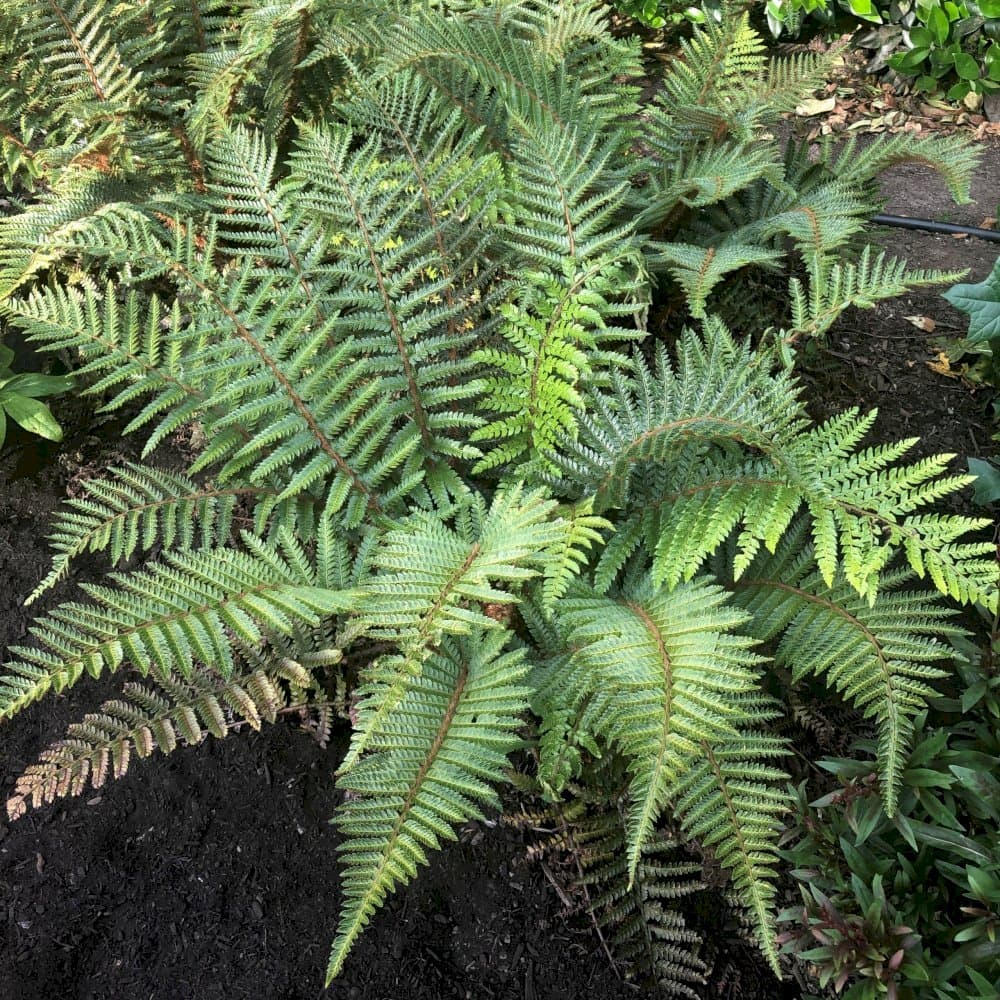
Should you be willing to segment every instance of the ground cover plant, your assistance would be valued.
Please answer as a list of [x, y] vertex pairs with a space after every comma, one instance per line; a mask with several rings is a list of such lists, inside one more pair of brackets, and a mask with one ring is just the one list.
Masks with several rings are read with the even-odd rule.
[[[191, 10], [169, 3], [53, 12], [9, 1], [4, 7], [8, 178], [23, 200], [0, 225], [3, 319], [40, 347], [76, 359], [78, 382], [145, 435], [149, 459], [89, 481], [55, 519], [51, 586], [83, 552], [107, 553], [107, 580], [41, 617], [0, 678], [0, 719], [91, 674], [125, 673], [121, 695], [82, 720], [21, 776], [7, 807], [11, 816], [126, 772], [132, 757], [227, 733], [235, 719], [256, 727], [296, 705], [344, 710], [354, 731], [339, 773], [344, 907], [328, 968], [333, 979], [376, 910], [461, 823], [496, 805], [501, 782], [527, 785], [623, 855], [620, 862], [589, 864], [596, 908], [619, 927], [618, 946], [665, 989], [688, 996], [702, 973], [696, 942], [662, 901], [687, 870], [662, 859], [673, 843], [696, 844], [728, 873], [761, 950], [778, 971], [774, 918], [785, 744], [769, 730], [786, 685], [815, 676], [874, 720], [881, 802], [896, 815], [914, 726], [950, 653], [952, 603], [997, 604], [996, 566], [981, 520], [926, 509], [972, 480], [946, 473], [948, 455], [899, 464], [912, 442], [866, 445], [872, 416], [850, 411], [817, 427], [807, 419], [789, 363], [801, 338], [821, 335], [841, 310], [949, 276], [918, 271], [858, 246], [878, 172], [908, 157], [935, 165], [961, 197], [972, 158], [959, 144], [899, 137], [865, 151], [782, 152], [764, 129], [823, 77], [821, 59], [769, 60], [744, 14], [698, 29], [666, 73], [660, 98], [640, 109], [638, 45], [610, 35], [602, 5], [526, 3], [424, 5], [305, 3]], [[735, 328], [733, 303], [754, 268], [789, 271], [788, 321], [770, 331]], [[654, 279], [692, 322], [651, 335], [646, 326]], [[156, 467], [155, 448], [183, 427], [195, 452], [186, 476]]]
[[985, 650], [967, 641], [958, 652], [950, 695], [936, 698], [916, 720], [915, 735], [903, 778], [907, 791], [898, 814], [890, 819], [878, 799], [877, 780], [871, 765], [872, 744], [855, 757], [824, 760], [821, 766], [837, 778], [837, 788], [809, 803], [804, 783], [797, 791], [796, 822], [789, 831], [787, 857], [802, 885], [803, 904], [783, 912], [785, 948], [815, 968], [823, 985], [831, 981], [848, 1000], [908, 995], [967, 1000], [990, 996], [1000, 975], [1000, 948], [995, 939], [1000, 899], [1000, 857], [995, 846], [1000, 787], [996, 778], [998, 719], [996, 661], [1000, 646], [995, 617]]

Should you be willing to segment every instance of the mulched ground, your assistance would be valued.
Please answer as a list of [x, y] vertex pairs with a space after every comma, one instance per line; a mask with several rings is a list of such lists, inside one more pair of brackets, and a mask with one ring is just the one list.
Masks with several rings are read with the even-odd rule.
[[[939, 356], [968, 331], [968, 318], [941, 297], [939, 288], [919, 290], [869, 310], [851, 310], [840, 320], [827, 341], [807, 363], [803, 375], [812, 388], [808, 395], [814, 416], [821, 418], [851, 406], [880, 410], [873, 438], [881, 441], [919, 436], [913, 455], [956, 453], [955, 469], [965, 471], [965, 458], [997, 455], [989, 412], [997, 391], [963, 377], [963, 365], [975, 360], [952, 357], [946, 365]], [[983, 157], [973, 183], [971, 204], [955, 206], [937, 176], [927, 168], [911, 165], [897, 166], [883, 177], [888, 214], [947, 221], [978, 227], [1000, 197], [1000, 140], [978, 142]], [[948, 270], [968, 269], [967, 282], [982, 281], [991, 271], [1000, 251], [1000, 243], [882, 227], [873, 229], [871, 238], [915, 267]], [[930, 320], [935, 329], [926, 333], [914, 325], [914, 319]]]
[[[568, 916], [542, 871], [521, 861], [522, 835], [504, 827], [472, 826], [413, 886], [394, 897], [360, 942], [343, 977], [323, 994], [322, 975], [339, 906], [336, 867], [337, 833], [327, 822], [338, 800], [331, 778], [342, 745], [323, 750], [289, 722], [135, 765], [127, 778], [97, 793], [39, 810], [0, 833], [0, 997], [22, 1000], [234, 1000], [330, 997], [339, 1000], [550, 1000], [635, 998], [638, 990], [618, 979], [584, 919]], [[961, 334], [965, 320], [931, 290], [846, 317], [804, 370], [811, 407], [818, 418], [850, 405], [880, 408], [877, 438], [922, 435], [919, 451], [985, 455], [990, 447], [987, 411], [992, 392], [927, 367], [937, 356], [936, 336]], [[19, 603], [47, 568], [44, 527], [67, 482], [99, 454], [103, 464], [121, 460], [115, 423], [93, 428], [91, 414], [78, 401], [61, 415], [72, 433], [60, 450], [23, 441], [0, 456], [0, 649], [24, 639], [29, 617]], [[48, 699], [0, 728], [0, 793], [41, 748], [109, 693], [110, 686], [81, 684], [66, 697]], [[978, 223], [993, 210], [1000, 185], [1000, 147], [989, 144], [971, 208], [954, 210], [933, 178], [916, 169], [886, 178], [887, 190], [897, 192], [891, 212]], [[705, 997], [762, 1000], [799, 996], [793, 986], [776, 983], [728, 925], [719, 929], [721, 955]], [[995, 244], [886, 230], [877, 237], [919, 267], [970, 267], [973, 281], [986, 276], [998, 252]], [[914, 327], [907, 316], [930, 316], [938, 328], [930, 335]], [[48, 602], [67, 599], [72, 580], [51, 594]]]

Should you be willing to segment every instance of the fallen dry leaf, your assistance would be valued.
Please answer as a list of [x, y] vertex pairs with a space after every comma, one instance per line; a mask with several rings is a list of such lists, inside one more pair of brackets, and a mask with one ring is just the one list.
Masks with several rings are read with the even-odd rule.
[[939, 374], [952, 378], [958, 378], [961, 376], [951, 369], [951, 365], [947, 354], [943, 352], [939, 352], [935, 361], [926, 361], [927, 367]]
[[936, 328], [936, 324], [935, 320], [928, 316], [918, 315], [904, 317], [909, 323], [918, 329], [931, 334]]
[[836, 106], [836, 97], [832, 96], [824, 99], [814, 98], [806, 99], [797, 106], [795, 110], [796, 115], [800, 117], [811, 117], [832, 112]]

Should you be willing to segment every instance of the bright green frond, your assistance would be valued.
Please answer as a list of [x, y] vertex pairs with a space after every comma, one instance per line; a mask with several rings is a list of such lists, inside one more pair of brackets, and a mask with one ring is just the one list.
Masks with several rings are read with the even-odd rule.
[[788, 808], [789, 797], [782, 787], [788, 776], [768, 762], [788, 752], [782, 742], [763, 735], [748, 734], [713, 744], [705, 739], [698, 757], [677, 784], [675, 804], [685, 833], [695, 838], [731, 873], [734, 893], [749, 913], [760, 948], [777, 976], [781, 975], [774, 929], [775, 878], [778, 862], [777, 841], [782, 828], [780, 817]]
[[492, 347], [478, 349], [472, 357], [486, 366], [489, 373], [483, 380], [483, 408], [495, 418], [472, 433], [472, 440], [496, 442], [472, 470], [476, 473], [499, 467], [515, 471], [527, 458], [544, 468], [561, 437], [576, 437], [577, 416], [585, 404], [580, 389], [582, 383], [593, 382], [598, 371], [622, 359], [619, 354], [601, 350], [599, 345], [616, 335], [607, 329], [604, 316], [613, 310], [601, 294], [616, 294], [615, 279], [623, 271], [608, 260], [599, 260], [578, 273], [567, 260], [561, 279], [532, 271], [523, 275], [524, 286], [518, 292], [519, 302], [511, 302], [500, 309], [504, 320], [500, 332], [506, 342], [504, 348]]
[[777, 641], [775, 660], [790, 671], [794, 682], [810, 675], [822, 677], [878, 725], [879, 761], [883, 799], [890, 816], [895, 810], [911, 742], [912, 720], [936, 693], [932, 682], [947, 675], [938, 666], [953, 657], [946, 640], [964, 632], [950, 622], [954, 614], [933, 593], [901, 589], [915, 576], [908, 570], [891, 570], [881, 573], [876, 601], [869, 603], [838, 574], [831, 587], [824, 582], [806, 539], [805, 525], [801, 522], [786, 535], [774, 556], [760, 555], [735, 586], [736, 599], [752, 615], [747, 629], [763, 642]]
[[354, 942], [387, 896], [399, 885], [409, 882], [427, 861], [427, 852], [438, 849], [442, 841], [456, 839], [452, 828], [471, 819], [483, 817], [483, 809], [500, 805], [493, 787], [502, 782], [508, 754], [519, 744], [516, 733], [527, 705], [526, 668], [519, 653], [501, 653], [507, 637], [502, 630], [491, 633], [476, 632], [459, 640], [444, 638], [390, 713], [373, 715], [371, 708], [361, 708], [359, 726], [371, 732], [367, 754], [337, 783], [349, 796], [334, 819], [345, 838], [339, 849], [342, 859], [344, 904], [327, 972], [328, 984], [339, 973]]
[[610, 394], [594, 393], [588, 414], [580, 418], [578, 441], [564, 441], [553, 460], [562, 473], [561, 487], [568, 495], [592, 497], [597, 513], [620, 510], [616, 534], [599, 559], [597, 580], [607, 587], [642, 541], [653, 558], [653, 578], [659, 585], [690, 578], [731, 531], [739, 530], [735, 567], [739, 575], [763, 543], [772, 552], [797, 511], [803, 506], [809, 511], [816, 561], [829, 586], [838, 570], [860, 595], [874, 602], [881, 572], [901, 549], [918, 575], [927, 575], [938, 589], [958, 600], [996, 607], [998, 586], [992, 543], [962, 538], [988, 526], [989, 520], [915, 512], [969, 484], [969, 477], [943, 475], [950, 456], [939, 456], [900, 466], [892, 465], [913, 443], [857, 448], [872, 419], [848, 412], [828, 426], [809, 429], [803, 420], [794, 381], [769, 370], [746, 346], [738, 347], [720, 323], [710, 323], [703, 339], [688, 331], [680, 341], [676, 371], [662, 351], [652, 372], [637, 358], [633, 376], [615, 373]]

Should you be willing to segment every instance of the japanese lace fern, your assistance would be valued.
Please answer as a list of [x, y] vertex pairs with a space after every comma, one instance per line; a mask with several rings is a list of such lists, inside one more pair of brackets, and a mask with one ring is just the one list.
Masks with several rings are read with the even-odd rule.
[[[0, 720], [90, 674], [126, 673], [122, 694], [76, 724], [20, 778], [7, 808], [12, 816], [125, 771], [131, 758], [269, 720], [353, 683], [352, 743], [338, 773], [345, 892], [328, 976], [332, 979], [388, 894], [410, 879], [458, 825], [497, 806], [510, 752], [526, 744], [537, 760], [536, 787], [555, 805], [568, 802], [603, 753], [621, 764], [620, 862], [595, 864], [590, 876], [628, 955], [641, 927], [668, 945], [646, 948], [643, 969], [684, 996], [704, 970], [660, 885], [689, 871], [658, 863], [664, 824], [724, 867], [776, 971], [772, 915], [784, 745], [769, 729], [779, 704], [763, 692], [772, 661], [796, 679], [818, 676], [877, 722], [885, 804], [894, 809], [913, 718], [931, 694], [952, 628], [939, 594], [996, 608], [996, 567], [977, 520], [933, 513], [931, 504], [969, 482], [947, 474], [947, 455], [899, 465], [910, 444], [865, 446], [872, 417], [850, 412], [817, 428], [806, 419], [795, 380], [708, 313], [713, 290], [750, 265], [779, 263], [787, 235], [811, 267], [812, 288], [794, 293], [795, 324], [819, 330], [836, 310], [867, 297], [890, 265], [842, 260], [866, 203], [852, 192], [886, 161], [914, 151], [899, 144], [849, 163], [827, 156], [812, 174], [761, 138], [761, 126], [817, 78], [810, 61], [764, 65], [753, 33], [738, 15], [695, 35], [665, 81], [665, 98], [639, 118], [636, 45], [609, 36], [600, 5], [520, 0], [495, 4], [320, 3], [44, 7], [3, 0], [7, 180], [34, 194], [0, 223], [2, 315], [43, 349], [73, 355], [86, 390], [144, 434], [143, 458], [86, 484], [55, 518], [53, 568], [30, 597], [44, 600], [82, 553], [105, 553], [114, 572], [38, 618], [30, 644], [10, 649], [0, 682]], [[702, 326], [645, 349], [651, 269], [672, 273]], [[200, 446], [183, 474], [157, 465], [156, 446], [184, 427]], [[959, 148], [921, 147], [962, 194], [970, 164]], [[832, 292], [818, 298], [815, 285], [837, 273]], [[894, 289], [916, 279], [893, 269]]]

